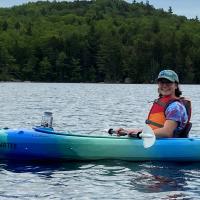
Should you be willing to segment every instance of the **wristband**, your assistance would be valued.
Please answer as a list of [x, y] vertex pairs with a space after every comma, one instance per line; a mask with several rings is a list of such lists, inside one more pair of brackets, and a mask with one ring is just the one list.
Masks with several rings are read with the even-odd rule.
[[137, 134], [137, 138], [141, 139], [143, 138], [139, 135], [143, 132], [138, 132]]

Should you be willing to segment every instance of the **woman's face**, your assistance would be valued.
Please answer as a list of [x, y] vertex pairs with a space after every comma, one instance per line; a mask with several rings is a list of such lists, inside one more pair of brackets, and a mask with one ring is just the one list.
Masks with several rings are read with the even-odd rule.
[[159, 79], [158, 81], [158, 85], [159, 93], [163, 96], [175, 96], [175, 91], [177, 88], [177, 83], [171, 82], [169, 80], [162, 78], [164, 79]]

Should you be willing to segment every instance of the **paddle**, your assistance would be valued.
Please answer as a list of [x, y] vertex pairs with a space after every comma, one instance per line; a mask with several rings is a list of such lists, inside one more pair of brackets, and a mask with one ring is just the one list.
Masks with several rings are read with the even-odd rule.
[[[126, 131], [124, 132], [120, 132], [120, 133], [121, 136], [130, 135], [128, 136], [133, 137], [138, 138], [143, 140], [143, 144], [144, 148], [148, 148], [154, 145], [156, 138], [154, 133], [151, 128], [147, 125], [146, 125], [142, 131], [143, 132], [138, 132], [137, 134], [133, 134], [129, 135]], [[108, 132], [110, 135], [115, 134], [117, 134], [115, 130], [111, 129], [109, 129]]]

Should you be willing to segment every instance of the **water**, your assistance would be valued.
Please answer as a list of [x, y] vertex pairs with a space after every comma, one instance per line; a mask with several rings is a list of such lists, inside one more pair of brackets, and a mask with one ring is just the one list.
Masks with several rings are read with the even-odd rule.
[[[161, 199], [199, 199], [200, 191], [200, 163], [181, 163], [159, 162], [136, 162], [114, 161], [78, 162], [58, 163], [29, 163], [23, 162], [0, 161], [0, 199], [28, 199], [104, 199], [144, 199], [148, 198]], [[53, 112], [54, 121], [53, 125], [56, 131], [72, 130], [83, 133], [88, 132], [91, 134], [106, 134], [103, 130], [107, 128], [125, 127], [141, 128], [149, 108], [148, 101], [155, 99], [157, 92], [157, 85], [129, 85], [107, 84], [61, 84], [57, 83], [53, 84], [41, 83], [0, 83], [0, 88], [1, 94], [0, 98], [1, 114], [0, 127], [5, 127], [16, 128], [23, 127], [28, 128], [40, 124], [42, 115], [44, 111], [48, 111]], [[180, 88], [184, 91], [184, 96], [188, 96], [192, 99], [193, 111], [191, 136], [197, 137], [200, 131], [200, 126], [199, 122], [200, 116], [199, 101], [200, 87], [196, 85], [184, 85]]]

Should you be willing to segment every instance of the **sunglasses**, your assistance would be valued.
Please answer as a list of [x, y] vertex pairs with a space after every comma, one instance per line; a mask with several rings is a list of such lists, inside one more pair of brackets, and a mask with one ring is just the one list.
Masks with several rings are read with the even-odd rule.
[[167, 80], [169, 79], [160, 79], [159, 78], [158, 83], [165, 84], [172, 84], [174, 82]]

